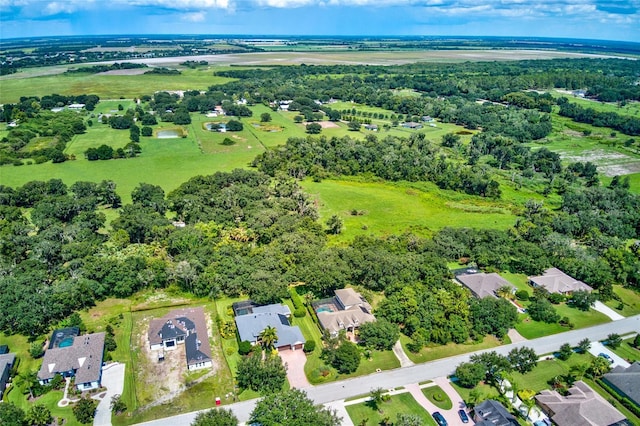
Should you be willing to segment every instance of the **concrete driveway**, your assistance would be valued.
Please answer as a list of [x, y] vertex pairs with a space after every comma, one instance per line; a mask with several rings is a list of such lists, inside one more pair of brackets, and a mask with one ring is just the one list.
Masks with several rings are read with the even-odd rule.
[[591, 342], [591, 347], [589, 351], [592, 355], [596, 356], [600, 353], [604, 353], [610, 356], [613, 361], [611, 364], [612, 368], [620, 365], [621, 366], [626, 368], [630, 365], [627, 361], [617, 355], [609, 349], [599, 341], [594, 341], [596, 342]]
[[610, 308], [600, 301], [596, 301], [593, 307], [593, 309], [602, 313], [606, 315], [613, 321], [617, 321], [626, 318]]
[[287, 350], [278, 352], [281, 358], [284, 365], [285, 364], [287, 372], [287, 378], [292, 388], [297, 388], [299, 389], [309, 387], [310, 385], [304, 372], [304, 366], [306, 362], [306, 356], [303, 350]]
[[110, 409], [111, 398], [115, 395], [121, 395], [124, 388], [124, 382], [125, 364], [119, 363], [113, 363], [103, 367], [102, 373], [102, 385], [107, 389], [104, 396], [99, 402], [93, 424], [95, 426], [111, 426], [111, 407]]

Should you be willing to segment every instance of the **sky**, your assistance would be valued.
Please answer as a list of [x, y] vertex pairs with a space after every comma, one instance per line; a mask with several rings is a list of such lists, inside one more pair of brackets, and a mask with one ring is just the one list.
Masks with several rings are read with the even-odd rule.
[[362, 36], [385, 35], [418, 36], [479, 36], [548, 37], [617, 40], [640, 42], [640, 0], [320, 0], [47, 0], [0, 0], [0, 39], [41, 36], [140, 34], [198, 34], [291, 35], [345, 35]]

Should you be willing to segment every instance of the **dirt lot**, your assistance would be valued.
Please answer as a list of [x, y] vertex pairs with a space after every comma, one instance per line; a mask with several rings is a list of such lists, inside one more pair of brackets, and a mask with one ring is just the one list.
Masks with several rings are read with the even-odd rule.
[[[187, 370], [184, 345], [178, 345], [175, 350], [164, 350], [164, 361], [158, 361], [158, 355], [163, 351], [152, 351], [149, 344], [148, 333], [149, 324], [151, 319], [158, 318], [166, 314], [166, 310], [153, 310], [144, 312], [137, 320], [132, 341], [137, 347], [138, 361], [136, 368], [136, 393], [140, 406], [146, 408], [164, 403], [176, 397], [187, 388], [186, 384], [187, 378], [191, 385], [214, 374], [219, 367], [216, 363], [215, 353], [213, 357], [214, 366], [210, 369], [191, 372]], [[206, 315], [209, 336], [212, 325], [210, 315]], [[198, 378], [194, 379], [195, 374]]]

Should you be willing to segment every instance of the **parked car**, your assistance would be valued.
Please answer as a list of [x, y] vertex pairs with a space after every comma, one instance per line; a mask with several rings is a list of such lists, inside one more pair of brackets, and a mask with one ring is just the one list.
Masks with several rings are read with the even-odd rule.
[[599, 353], [598, 357], [602, 357], [609, 361], [611, 363], [615, 362], [614, 361], [608, 354], [604, 353]]
[[469, 422], [469, 418], [466, 412], [462, 409], [461, 408], [458, 412], [460, 418], [463, 423], [467, 423]]
[[435, 412], [431, 415], [439, 426], [447, 426], [448, 424], [446, 420], [442, 415], [440, 412]]

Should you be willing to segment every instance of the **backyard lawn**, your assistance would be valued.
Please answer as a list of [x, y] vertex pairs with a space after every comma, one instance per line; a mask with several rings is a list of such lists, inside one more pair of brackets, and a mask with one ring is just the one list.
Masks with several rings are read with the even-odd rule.
[[410, 393], [403, 393], [390, 396], [390, 401], [382, 403], [380, 407], [382, 414], [372, 406], [370, 401], [350, 405], [346, 405], [346, 409], [353, 423], [357, 425], [363, 424], [366, 419], [366, 424], [372, 425], [376, 425], [380, 424], [382, 420], [388, 418], [391, 422], [395, 422], [398, 414], [413, 414], [420, 417], [424, 425], [437, 426], [435, 422], [427, 411], [417, 403]]

